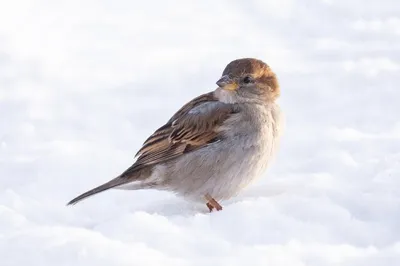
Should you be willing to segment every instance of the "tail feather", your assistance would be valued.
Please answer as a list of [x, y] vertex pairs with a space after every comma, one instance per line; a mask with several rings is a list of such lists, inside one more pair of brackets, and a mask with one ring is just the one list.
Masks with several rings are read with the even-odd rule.
[[86, 192], [78, 196], [66, 204], [68, 205], [73, 205], [89, 197], [99, 193], [107, 190], [124, 184], [128, 182], [127, 181], [125, 178], [118, 177], [114, 179], [113, 179], [110, 181], [97, 187]]

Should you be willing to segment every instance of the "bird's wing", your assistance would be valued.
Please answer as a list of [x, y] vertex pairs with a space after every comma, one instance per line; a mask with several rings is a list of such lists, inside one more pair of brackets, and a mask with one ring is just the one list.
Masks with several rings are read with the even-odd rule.
[[154, 132], [144, 143], [142, 147], [136, 155], [138, 157], [136, 162], [128, 169], [120, 176], [127, 176], [131, 173], [146, 166], [161, 163], [180, 156], [186, 153], [203, 147], [217, 140], [220, 134], [217, 129], [232, 115], [238, 112], [236, 105], [219, 102], [211, 92], [200, 96], [194, 99], [185, 105], [177, 112], [173, 116], [166, 124]]

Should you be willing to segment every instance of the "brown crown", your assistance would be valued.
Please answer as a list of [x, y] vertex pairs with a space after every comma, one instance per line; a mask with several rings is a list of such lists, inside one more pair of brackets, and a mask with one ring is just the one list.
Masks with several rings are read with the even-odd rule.
[[272, 70], [267, 64], [260, 60], [252, 58], [245, 58], [241, 59], [238, 59], [231, 62], [227, 65], [223, 72], [223, 75], [228, 75], [232, 77], [238, 77], [236, 78], [242, 77], [246, 75], [251, 75], [257, 80], [261, 83], [267, 85], [271, 90], [275, 97], [278, 97], [280, 93], [279, 84], [275, 74]]

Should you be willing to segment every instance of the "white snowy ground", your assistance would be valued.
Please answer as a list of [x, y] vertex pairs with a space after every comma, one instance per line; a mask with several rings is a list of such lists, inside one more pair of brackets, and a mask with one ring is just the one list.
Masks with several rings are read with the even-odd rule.
[[[266, 265], [321, 266], [342, 265], [355, 266], [400, 265], [400, 93], [398, 85], [400, 74], [400, 4], [398, 0], [376, 1], [353, 0], [267, 1], [49, 1], [1, 1], [0, 15], [0, 266], [93, 265]], [[170, 117], [174, 111], [191, 98], [216, 87], [215, 82], [228, 62], [239, 57], [258, 57], [270, 64], [280, 79], [282, 90], [281, 105], [286, 114], [287, 126], [278, 158], [264, 178], [231, 201], [224, 203], [224, 212], [208, 214], [203, 206], [194, 206], [170, 194], [156, 191], [112, 191], [99, 195], [73, 207], [66, 207], [65, 203], [78, 194], [117, 175], [133, 162], [133, 156], [145, 138]]]

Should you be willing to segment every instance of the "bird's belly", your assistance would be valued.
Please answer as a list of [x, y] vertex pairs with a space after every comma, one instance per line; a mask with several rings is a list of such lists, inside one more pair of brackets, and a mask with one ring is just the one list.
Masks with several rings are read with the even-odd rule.
[[163, 182], [166, 189], [173, 191], [184, 197], [196, 200], [204, 200], [204, 195], [209, 194], [217, 200], [226, 199], [236, 195], [240, 191], [263, 173], [271, 157], [270, 144], [260, 142], [257, 137], [250, 141], [248, 137], [240, 137], [215, 143], [181, 157], [170, 164], [163, 165], [161, 171], [167, 173]]

